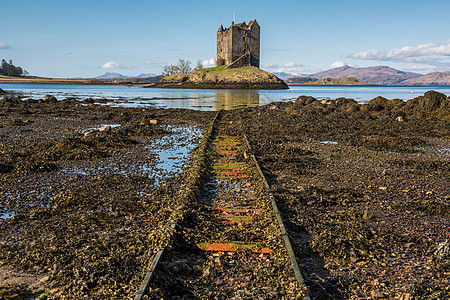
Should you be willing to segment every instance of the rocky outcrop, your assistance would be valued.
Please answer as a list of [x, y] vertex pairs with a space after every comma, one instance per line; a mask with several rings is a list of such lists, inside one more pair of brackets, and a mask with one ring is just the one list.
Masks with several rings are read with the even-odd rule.
[[422, 96], [412, 99], [407, 102], [407, 107], [413, 109], [419, 109], [424, 111], [431, 112], [438, 110], [445, 110], [450, 111], [450, 99], [444, 94], [434, 91], [428, 91]]
[[259, 89], [263, 90], [280, 89], [288, 89], [287, 84], [276, 76], [275, 75], [255, 67], [250, 67], [227, 69], [223, 66], [219, 66], [219, 67], [196, 70], [189, 75], [183, 74], [174, 74], [163, 78], [156, 84], [145, 85], [144, 87], [157, 88], [175, 88], [198, 89], [234, 89], [255, 90]]
[[0, 90], [0, 95], [5, 95], [9, 93], [1, 89]]

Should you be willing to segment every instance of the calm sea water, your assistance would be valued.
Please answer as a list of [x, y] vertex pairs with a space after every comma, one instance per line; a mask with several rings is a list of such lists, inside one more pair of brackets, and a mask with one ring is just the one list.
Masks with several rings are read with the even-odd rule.
[[294, 100], [301, 95], [313, 96], [318, 99], [335, 99], [341, 97], [352, 98], [359, 102], [364, 103], [378, 96], [382, 96], [389, 99], [399, 98], [405, 101], [424, 94], [427, 90], [435, 90], [450, 96], [450, 87], [435, 86], [431, 87], [396, 87], [374, 86], [290, 86], [290, 90], [250, 91], [202, 90], [160, 89], [153, 89], [136, 87], [105, 85], [65, 85], [33, 84], [0, 84], [3, 90], [21, 92], [25, 98], [32, 98], [39, 99], [50, 93], [60, 100], [69, 97], [74, 97], [80, 100], [90, 97], [96, 99], [108, 99], [108, 104], [116, 106], [141, 107], [150, 106], [162, 108], [187, 108], [201, 110], [208, 110], [231, 109], [242, 107], [263, 105], [273, 102]]

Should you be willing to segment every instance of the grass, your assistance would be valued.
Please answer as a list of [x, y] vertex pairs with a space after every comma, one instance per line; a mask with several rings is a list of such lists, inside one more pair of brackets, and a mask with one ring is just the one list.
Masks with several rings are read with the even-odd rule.
[[223, 65], [224, 66], [219, 66], [208, 68], [201, 69], [198, 71], [202, 71], [208, 73], [220, 75], [232, 75], [237, 72], [240, 73], [249, 73], [257, 71], [262, 71], [261, 70], [255, 67], [250, 67], [236, 68], [228, 69]]

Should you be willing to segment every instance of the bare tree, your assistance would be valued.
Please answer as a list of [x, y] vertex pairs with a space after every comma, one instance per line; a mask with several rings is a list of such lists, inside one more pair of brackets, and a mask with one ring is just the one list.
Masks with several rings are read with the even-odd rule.
[[179, 68], [180, 73], [186, 74], [190, 74], [192, 71], [191, 62], [187, 60], [181, 59], [180, 58], [177, 64], [178, 70]]
[[178, 63], [175, 65], [165, 65], [163, 68], [162, 76], [166, 76], [179, 73], [188, 74], [192, 72], [191, 62], [187, 60], [181, 59], [179, 59]]
[[200, 58], [197, 62], [197, 64], [195, 68], [195, 70], [203, 69], [204, 67], [201, 59]]
[[181, 72], [179, 71], [177, 65], [165, 65], [163, 68], [162, 76], [166, 76], [174, 74], [179, 73]]

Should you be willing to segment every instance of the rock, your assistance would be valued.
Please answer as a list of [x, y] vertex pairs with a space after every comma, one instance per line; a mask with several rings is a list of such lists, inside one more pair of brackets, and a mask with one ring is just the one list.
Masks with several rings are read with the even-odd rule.
[[220, 257], [216, 257], [214, 260], [214, 264], [215, 268], [216, 269], [220, 271], [224, 270], [223, 269], [223, 262]]
[[369, 293], [371, 293], [371, 297], [374, 298], [379, 298], [383, 297], [383, 296], [378, 289], [377, 290], [373, 290]]
[[398, 116], [396, 119], [397, 122], [404, 122], [405, 121], [403, 117], [402, 116]]
[[158, 124], [158, 120], [154, 119], [150, 120], [149, 123], [153, 125], [157, 125]]
[[91, 104], [95, 103], [95, 100], [92, 98], [87, 98], [81, 102], [89, 104]]
[[101, 127], [98, 129], [100, 132], [107, 132], [111, 131], [111, 126], [109, 125], [105, 125]]
[[304, 106], [318, 100], [311, 96], [306, 96], [302, 95], [304, 96], [300, 96], [295, 100], [295, 104], [298, 105]]
[[44, 99], [44, 102], [57, 102], [57, 98], [52, 95], [46, 95]]
[[412, 248], [410, 247], [417, 245], [414, 243], [408, 243], [404, 245], [404, 247], [410, 249], [408, 248]]
[[171, 262], [168, 265], [168, 267], [172, 272], [177, 273], [182, 273], [190, 271], [192, 271], [192, 268], [188, 265], [186, 260], [182, 259], [183, 260], [179, 260]]
[[46, 276], [40, 279], [41, 284], [42, 283], [44, 283], [50, 280], [50, 277], [48, 276]]
[[5, 95], [9, 93], [0, 88], [0, 95]]
[[446, 102], [447, 98], [447, 96], [441, 93], [434, 91], [429, 91], [425, 93], [423, 97], [419, 97], [418, 106], [422, 109], [428, 111], [432, 111], [438, 109], [441, 105], [442, 103]]
[[340, 97], [342, 98], [337, 98], [332, 104], [337, 107], [342, 107], [355, 104], [359, 104], [358, 103], [356, 100], [348, 98], [344, 98]]
[[208, 266], [204, 269], [202, 277], [203, 275], [203, 277], [207, 277], [211, 275], [211, 274], [214, 275], [216, 274], [214, 273], [216, 273], [212, 267]]

